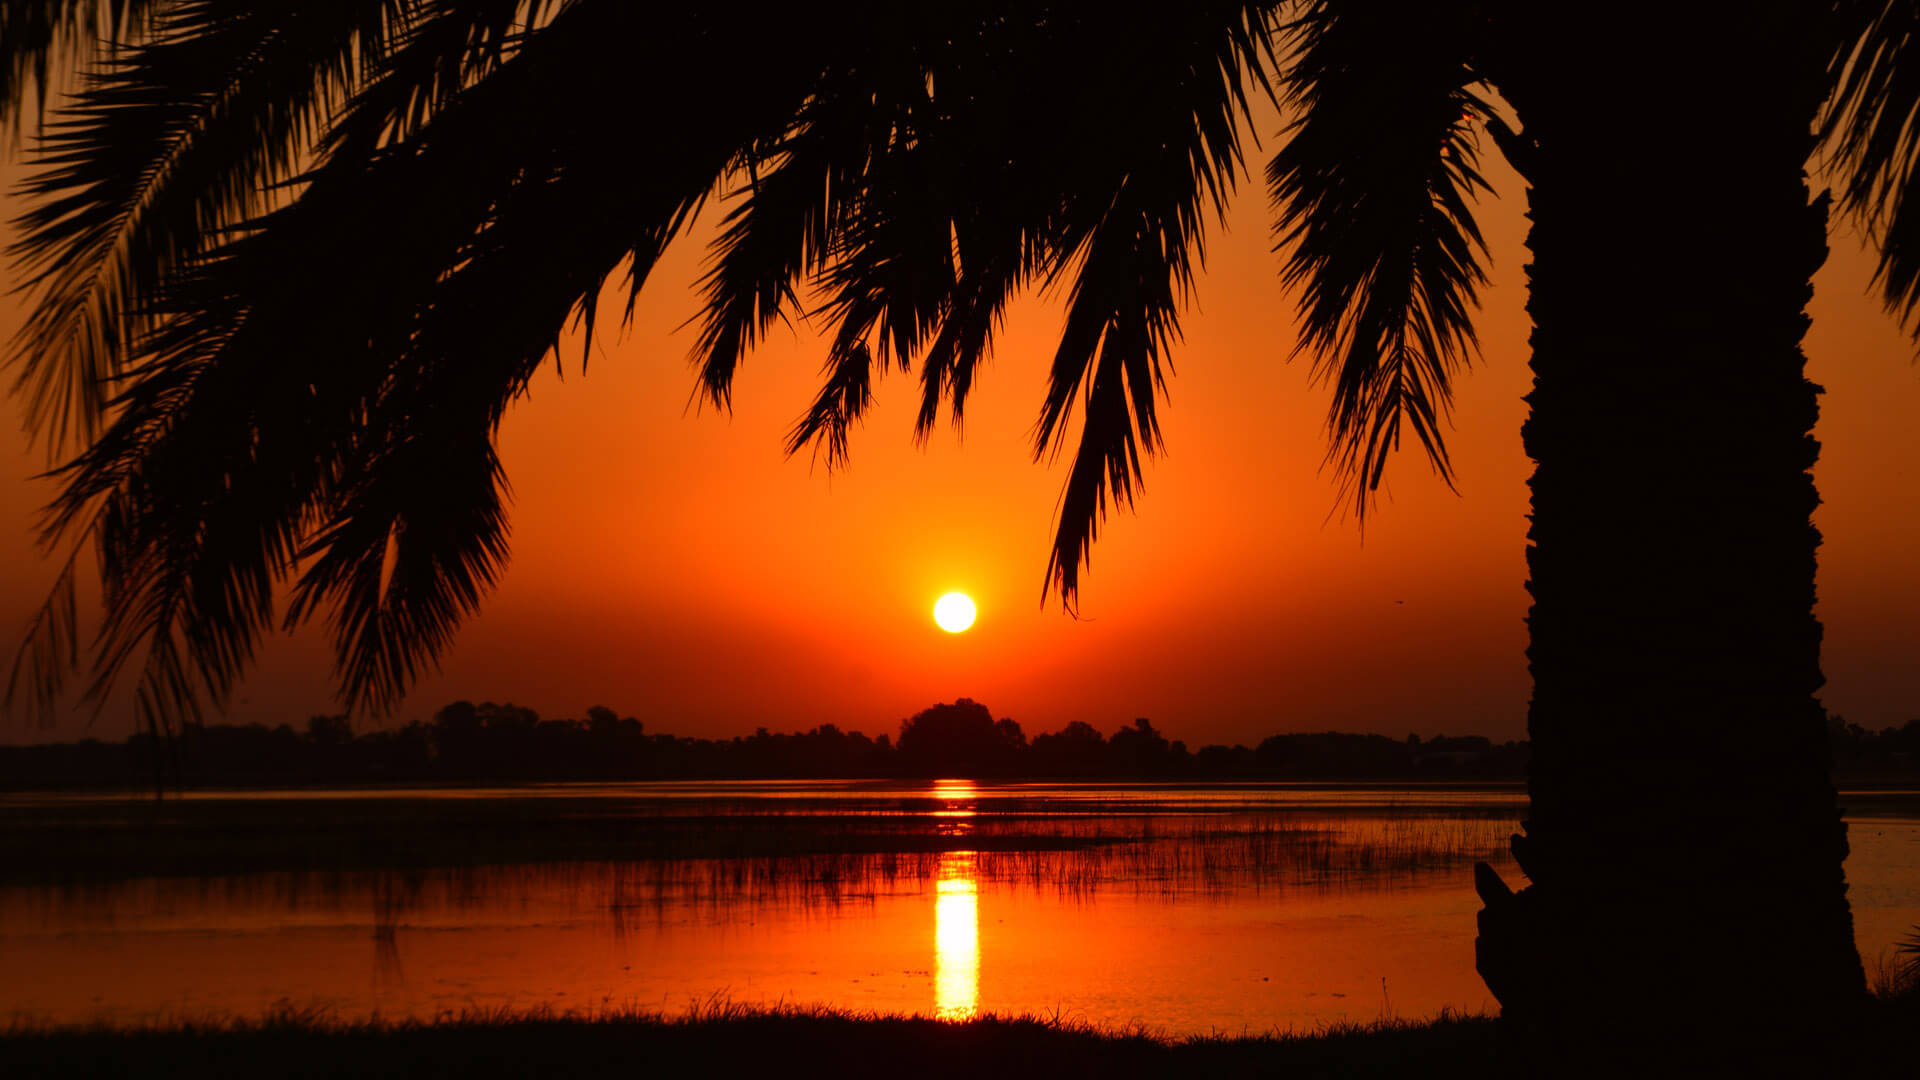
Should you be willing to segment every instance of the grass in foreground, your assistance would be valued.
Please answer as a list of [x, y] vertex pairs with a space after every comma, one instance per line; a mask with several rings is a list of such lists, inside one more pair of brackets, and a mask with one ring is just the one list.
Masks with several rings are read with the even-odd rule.
[[1102, 1077], [1284, 1074], [1290, 1076], [1481, 1076], [1502, 1074], [1497, 1024], [1490, 1017], [1447, 1014], [1427, 1022], [1395, 1021], [1334, 1027], [1312, 1034], [1167, 1040], [1141, 1030], [1111, 1031], [1056, 1018], [986, 1016], [962, 1022], [815, 1008], [755, 1008], [719, 1003], [675, 1018], [640, 1012], [577, 1013], [472, 1011], [431, 1022], [345, 1021], [285, 1009], [260, 1020], [218, 1020], [129, 1029], [17, 1027], [0, 1040], [0, 1076], [281, 1076], [402, 1075], [416, 1077], [572, 1076], [760, 1076], [829, 1075], [845, 1078], [1004, 1080], [1007, 1076]]
[[[1398, 1077], [1499, 1077], [1527, 1075], [1492, 1017], [1446, 1013], [1429, 1021], [1395, 1020], [1329, 1027], [1312, 1033], [1164, 1039], [1143, 1030], [1111, 1031], [1057, 1018], [983, 1016], [965, 1023], [814, 1008], [755, 1008], [717, 1002], [675, 1018], [640, 1012], [577, 1013], [473, 1011], [432, 1021], [342, 1021], [323, 1014], [284, 1009], [259, 1020], [212, 1020], [128, 1029], [15, 1027], [0, 1038], [0, 1076], [395, 1076], [428, 1077], [583, 1076], [822, 1076], [908, 1080], [1173, 1076]], [[1895, 994], [1874, 999], [1863, 1022], [1855, 1067], [1834, 1072], [1875, 1078], [1905, 1074], [1912, 1067], [1911, 1031], [1920, 1030], [1920, 995], [1909, 982]]]

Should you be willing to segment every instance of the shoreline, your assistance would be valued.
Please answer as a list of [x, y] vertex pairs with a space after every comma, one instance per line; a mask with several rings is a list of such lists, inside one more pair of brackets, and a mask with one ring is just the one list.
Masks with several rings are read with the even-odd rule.
[[[350, 871], [589, 861], [823, 858], [841, 856], [926, 856], [949, 851], [1020, 852], [1095, 851], [1141, 838], [1111, 822], [1130, 817], [1180, 816], [1191, 840], [1258, 839], [1312, 846], [1320, 815], [1411, 817], [1450, 815], [1515, 829], [1526, 810], [1526, 789], [1511, 782], [1314, 781], [1296, 782], [969, 782], [963, 792], [916, 782], [824, 781], [472, 784], [302, 788], [234, 788], [155, 799], [143, 793], [0, 793], [0, 884], [306, 871]], [[1920, 789], [1881, 784], [1841, 792], [1850, 820], [1920, 817]], [[948, 829], [939, 808], [959, 798], [980, 812], [967, 830]], [[1501, 831], [1496, 846], [1479, 845], [1468, 860], [1499, 858], [1510, 833]], [[1223, 824], [1233, 815], [1259, 814], [1264, 822], [1240, 833]]]
[[[578, 1012], [471, 1010], [430, 1020], [340, 1020], [324, 1012], [281, 1007], [260, 1018], [212, 1017], [114, 1027], [99, 1025], [40, 1026], [18, 1021], [0, 1031], [0, 1073], [11, 1075], [193, 1075], [197, 1077], [303, 1075], [513, 1076], [531, 1075], [628, 1076], [640, 1068], [670, 1075], [831, 1074], [837, 1077], [973, 1078], [985, 1075], [1101, 1076], [1220, 1075], [1483, 1077], [1528, 1075], [1495, 1016], [1444, 1012], [1436, 1017], [1327, 1025], [1317, 1030], [1165, 1037], [1144, 1024], [1113, 1030], [1062, 1017], [984, 1015], [962, 1021], [817, 1007], [756, 1008], [716, 1000], [677, 1016], [632, 1010]], [[1920, 991], [1880, 987], [1834, 1075], [1890, 1076], [1911, 1065], [1910, 1033], [1920, 1019]]]
[[1421, 1021], [1391, 1020], [1332, 1026], [1317, 1031], [1168, 1038], [1142, 1026], [1112, 1030], [1061, 1017], [985, 1015], [961, 1021], [815, 1007], [758, 1008], [710, 1001], [677, 1016], [635, 1011], [576, 1012], [473, 1010], [431, 1021], [339, 1020], [322, 1013], [283, 1008], [256, 1019], [229, 1017], [118, 1027], [88, 1025], [0, 1028], [0, 1073], [12, 1075], [157, 1075], [232, 1076], [405, 1074], [411, 1076], [631, 1075], [636, 1069], [666, 1075], [727, 1075], [829, 1073], [838, 1077], [966, 1077], [1042, 1074], [1058, 1076], [1285, 1075], [1504, 1076], [1498, 1024], [1494, 1017], [1447, 1014]]

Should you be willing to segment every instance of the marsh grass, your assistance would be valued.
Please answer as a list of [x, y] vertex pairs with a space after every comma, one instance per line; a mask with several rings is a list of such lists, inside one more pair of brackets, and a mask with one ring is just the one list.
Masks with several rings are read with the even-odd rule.
[[562, 798], [501, 792], [360, 792], [337, 798], [294, 792], [262, 792], [160, 802], [127, 799], [0, 799], [0, 883], [103, 876], [202, 875], [297, 869], [396, 868], [590, 860], [756, 858], [954, 851], [1082, 850], [1136, 840], [1248, 833], [1291, 848], [1332, 820], [1376, 818], [1381, 823], [1362, 846], [1397, 866], [1417, 859], [1450, 858], [1445, 845], [1485, 846], [1462, 824], [1452, 839], [1429, 826], [1435, 816], [1496, 819], [1509, 831], [1518, 809], [1372, 806], [1311, 808], [1260, 806], [1257, 794], [1222, 792], [1169, 793], [1106, 788], [1097, 797], [985, 796], [960, 800], [889, 796], [870, 798], [658, 798], [589, 794]]
[[[192, 1075], [198, 1078], [359, 1075], [434, 1077], [700, 1075], [830, 1076], [843, 1080], [976, 1080], [981, 1076], [1128, 1077], [1164, 1076], [1409, 1077], [1499, 1077], [1540, 1075], [1509, 1042], [1496, 1018], [1447, 1011], [1429, 1020], [1384, 1019], [1295, 1030], [1166, 1038], [1147, 1025], [1103, 1029], [1070, 1016], [984, 1015], [963, 1022], [819, 1007], [752, 1006], [712, 997], [675, 1016], [623, 1007], [565, 1011], [472, 1008], [420, 1019], [342, 1019], [324, 1010], [281, 1005], [258, 1018], [212, 1016], [165, 1019], [131, 1027], [15, 1023], [0, 1031], [0, 1076]], [[1820, 1076], [1873, 1078], [1910, 1074], [1920, 996], [1910, 983], [1902, 995], [1871, 1000], [1840, 1059], [1822, 1063]]]
[[1869, 984], [1874, 995], [1881, 1000], [1907, 1000], [1915, 1003], [1916, 1009], [1920, 1009], [1920, 927], [1915, 927], [1914, 932], [1895, 946], [1891, 954], [1882, 953], [1869, 963]]
[[77, 882], [157, 876], [209, 877], [260, 872], [430, 868], [586, 861], [742, 860], [728, 871], [747, 882], [800, 880], [821, 885], [916, 873], [926, 857], [954, 851], [976, 851], [990, 880], [1026, 879], [1082, 888], [1123, 877], [1144, 883], [1262, 878], [1284, 873], [1332, 882], [1449, 868], [1502, 853], [1519, 812], [1512, 809], [1278, 809], [1179, 799], [1054, 801], [1008, 797], [965, 801], [894, 798], [851, 810], [845, 800], [692, 799], [663, 804], [616, 798], [396, 798], [372, 795], [343, 799], [260, 798], [149, 803], [118, 801], [28, 803], [0, 806], [0, 884]]
[[997, 1016], [952, 1021], [816, 1007], [757, 1007], [711, 998], [676, 1016], [620, 1008], [576, 1011], [469, 1009], [426, 1020], [340, 1019], [324, 1011], [282, 1006], [257, 1019], [225, 1017], [182, 1018], [128, 1028], [15, 1025], [0, 1040], [0, 1072], [9, 1075], [194, 1075], [198, 1077], [299, 1075], [546, 1076], [660, 1074], [947, 1078], [1017, 1075], [1128, 1077], [1174, 1075], [1500, 1076], [1505, 1072], [1497, 1028], [1488, 1017], [1447, 1013], [1425, 1022], [1391, 1020], [1255, 1035], [1223, 1033], [1170, 1040], [1142, 1024], [1118, 1029], [1097, 1027], [1068, 1016]]
[[[790, 853], [689, 857], [619, 858], [138, 877], [72, 875], [11, 890], [16, 911], [57, 910], [64, 925], [107, 925], [128, 912], [256, 913], [366, 913], [374, 938], [391, 938], [399, 927], [534, 901], [563, 905], [569, 915], [606, 919], [614, 932], [672, 915], [727, 921], [742, 907], [810, 908], [868, 904], [885, 895], [924, 892], [961, 857], [964, 874], [984, 891], [1032, 891], [1081, 901], [1102, 893], [1177, 900], [1231, 896], [1241, 892], [1378, 890], [1416, 884], [1433, 875], [1463, 872], [1475, 859], [1504, 859], [1512, 821], [1498, 816], [1420, 816], [1234, 813], [1140, 818], [973, 818], [960, 832], [948, 821], [892, 830], [904, 850], [819, 851], [837, 838], [831, 827], [847, 821], [870, 838], [861, 819], [788, 819]], [[764, 836], [755, 849], [781, 847]]]
[[[620, 1006], [577, 1010], [469, 1008], [422, 1019], [344, 1019], [326, 1010], [283, 1004], [256, 1018], [215, 1015], [165, 1018], [133, 1026], [49, 1025], [16, 1021], [0, 1029], [0, 1076], [193, 1076], [197, 1078], [372, 1075], [428, 1077], [702, 1075], [829, 1076], [842, 1080], [975, 1080], [983, 1076], [1103, 1077], [1220, 1076], [1484, 1078], [1543, 1075], [1511, 1044], [1495, 1017], [1446, 1011], [1431, 1019], [1333, 1023], [1311, 1029], [1169, 1037], [1144, 1024], [1105, 1029], [1072, 1016], [994, 1015], [956, 1021], [824, 1007], [746, 1005], [715, 996], [674, 1015]], [[1920, 1029], [1920, 991], [1911, 981], [1866, 1003], [1853, 1039], [1835, 1060], [1821, 1062], [1819, 1075], [1871, 1079], [1912, 1074], [1912, 1032]]]

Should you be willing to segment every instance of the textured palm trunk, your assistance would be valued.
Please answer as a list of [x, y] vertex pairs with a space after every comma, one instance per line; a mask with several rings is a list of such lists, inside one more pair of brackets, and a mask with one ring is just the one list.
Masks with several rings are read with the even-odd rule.
[[1530, 813], [1514, 851], [1532, 886], [1513, 899], [1484, 872], [1480, 969], [1516, 1028], [1568, 1051], [1645, 1056], [1653, 1039], [1709, 1058], [1826, 1052], [1864, 988], [1841, 866], [1848, 849], [1828, 771], [1814, 602], [1817, 387], [1806, 379], [1801, 347], [1811, 277], [1825, 257], [1825, 200], [1812, 201], [1803, 173], [1819, 93], [1819, 38], [1806, 4], [1669, 5], [1652, 24], [1622, 10], [1560, 42], [1526, 31], [1536, 49], [1513, 59], [1509, 94], [1523, 122], [1522, 167], [1530, 181], [1534, 387], [1523, 440], [1532, 459]]

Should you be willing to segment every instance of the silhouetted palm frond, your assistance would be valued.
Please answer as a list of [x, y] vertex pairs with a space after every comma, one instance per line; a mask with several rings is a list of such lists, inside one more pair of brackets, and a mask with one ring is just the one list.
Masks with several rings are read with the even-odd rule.
[[1920, 4], [1909, 0], [1840, 0], [1835, 5], [1834, 40], [1827, 74], [1835, 89], [1822, 118], [1820, 138], [1840, 186], [1840, 206], [1860, 218], [1880, 251], [1876, 282], [1887, 308], [1920, 337], [1920, 324], [1912, 320], [1920, 301], [1920, 198], [1909, 198], [1920, 184], [1914, 165], [1920, 158]]
[[146, 17], [157, 0], [0, 0], [0, 124], [14, 131], [29, 90], [43, 110], [48, 102], [51, 70], [60, 64], [77, 65], [93, 56], [97, 42], [123, 44], [139, 38], [145, 30]]
[[[273, 617], [274, 589], [300, 566], [289, 623], [329, 608], [345, 693], [355, 705], [386, 706], [443, 650], [459, 620], [473, 611], [506, 557], [504, 495], [492, 441], [498, 420], [572, 319], [588, 322], [605, 279], [624, 263], [638, 284], [738, 151], [789, 116], [805, 95], [807, 65], [788, 56], [801, 24], [767, 21], [760, 36], [730, 32], [697, 12], [662, 34], [660, 17], [623, 4], [577, 4], [477, 49], [472, 10], [432, 4], [453, 26], [413, 18], [318, 145], [319, 163], [299, 177], [298, 195], [217, 235], [160, 279], [145, 309], [151, 319], [96, 439], [60, 472], [65, 485], [48, 523], [48, 539], [97, 544], [105, 572], [107, 619], [97, 644], [92, 692], [97, 698], [130, 663], [141, 667], [140, 707], [166, 719], [226, 694]], [[754, 73], [649, 119], [651, 140], [608, 139], [631, 91], [669, 100], [690, 74], [737, 62]], [[44, 702], [57, 693], [67, 621], [52, 604], [17, 685]]]
[[1479, 24], [1473, 4], [1360, 5], [1314, 0], [1290, 27], [1296, 54], [1284, 80], [1287, 98], [1298, 114], [1266, 174], [1277, 215], [1278, 250], [1288, 250], [1284, 280], [1301, 288], [1302, 349], [1315, 353], [1315, 372], [1333, 385], [1328, 463], [1336, 467], [1353, 510], [1363, 520], [1406, 423], [1420, 441], [1436, 471], [1451, 485], [1452, 471], [1441, 429], [1450, 405], [1452, 374], [1469, 363], [1476, 347], [1471, 320], [1486, 250], [1469, 204], [1488, 187], [1477, 170], [1476, 128], [1492, 116], [1474, 61]]
[[[430, 215], [368, 231], [374, 237], [430, 227], [399, 252], [418, 259], [416, 276], [387, 280], [378, 289], [405, 318], [391, 351], [375, 353], [398, 369], [370, 371], [380, 380], [348, 401], [371, 410], [366, 429], [383, 434], [383, 445], [361, 450], [344, 470], [306, 554], [316, 559], [300, 583], [290, 621], [329, 601], [349, 699], [378, 706], [390, 703], [448, 643], [459, 620], [473, 611], [505, 557], [505, 524], [491, 439], [504, 410], [575, 318], [591, 328], [594, 303], [608, 277], [624, 262], [636, 292], [669, 240], [686, 224], [732, 156], [800, 101], [804, 71], [776, 55], [794, 28], [775, 25], [744, 43], [703, 16], [658, 37], [644, 77], [621, 71], [635, 38], [659, 23], [628, 8], [602, 4], [571, 7], [505, 61], [498, 72], [445, 103], [423, 127], [413, 160], [382, 150], [375, 168], [343, 171], [353, 210], [313, 207], [318, 222], [415, 208], [438, 197], [448, 211], [443, 235]], [[739, 60], [761, 74], [650, 119], [652, 142], [608, 140], [622, 91], [658, 92], [664, 101], [685, 72]], [[398, 167], [394, 181], [356, 192], [360, 178]], [[381, 340], [378, 324], [351, 332]]]
[[29, 425], [57, 448], [71, 436], [84, 440], [97, 431], [110, 381], [120, 373], [134, 342], [148, 327], [152, 293], [173, 269], [199, 255], [228, 229], [268, 208], [276, 188], [302, 166], [328, 116], [346, 101], [365, 59], [384, 55], [401, 14], [397, 0], [293, 0], [266, 6], [235, 0], [201, 0], [160, 11], [148, 42], [103, 63], [45, 128], [34, 173], [22, 190], [36, 202], [16, 223], [23, 235], [10, 252], [37, 300], [13, 346], [19, 388], [27, 400]]
[[845, 461], [847, 429], [865, 408], [880, 370], [923, 363], [916, 435], [924, 440], [948, 400], [957, 425], [1005, 302], [1017, 289], [1037, 281], [1070, 283], [1069, 313], [1036, 439], [1038, 455], [1060, 451], [1074, 402], [1089, 401], [1046, 581], [1070, 607], [1107, 500], [1131, 501], [1143, 455], [1159, 447], [1156, 399], [1209, 210], [1218, 214], [1240, 171], [1239, 130], [1248, 117], [1247, 87], [1264, 87], [1274, 60], [1269, 28], [1273, 4], [1195, 4], [1117, 22], [1096, 5], [1068, 4], [1000, 9], [996, 4], [876, 18], [871, 42], [850, 30], [789, 129], [750, 152], [745, 188], [716, 245], [697, 360], [703, 397], [723, 406], [741, 352], [811, 289], [822, 297], [815, 314], [832, 331], [827, 385], [791, 434], [790, 452], [820, 439], [829, 465]]
[[788, 434], [787, 452], [791, 455], [811, 444], [815, 445], [817, 455], [823, 449], [829, 468], [843, 467], [849, 460], [849, 431], [872, 403], [873, 356], [865, 341], [855, 341], [843, 348], [836, 348], [831, 354], [828, 379], [808, 411]]
[[1130, 505], [1141, 476], [1141, 456], [1161, 446], [1155, 398], [1164, 392], [1167, 350], [1178, 337], [1178, 313], [1203, 250], [1207, 214], [1224, 215], [1225, 200], [1243, 168], [1238, 131], [1249, 115], [1248, 82], [1264, 88], [1273, 57], [1268, 5], [1191, 5], [1149, 26], [1087, 28], [1083, 77], [1108, 104], [1102, 125], [1057, 161], [1060, 204], [1057, 232], [1048, 236], [1049, 279], [1072, 276], [1068, 313], [1036, 432], [1036, 455], [1059, 452], [1076, 395], [1086, 399], [1080, 440], [1063, 494], [1046, 584], [1070, 610], [1077, 600], [1080, 567], [1086, 565], [1109, 499]]

